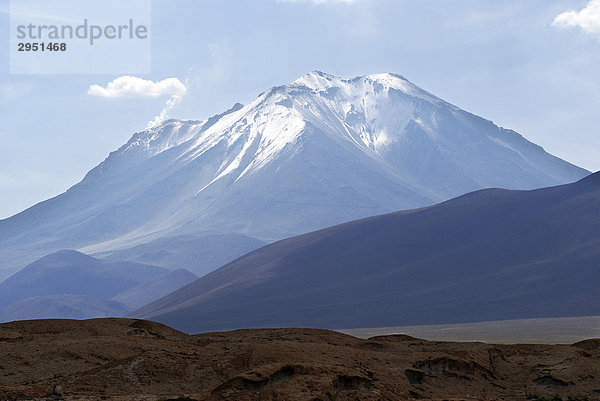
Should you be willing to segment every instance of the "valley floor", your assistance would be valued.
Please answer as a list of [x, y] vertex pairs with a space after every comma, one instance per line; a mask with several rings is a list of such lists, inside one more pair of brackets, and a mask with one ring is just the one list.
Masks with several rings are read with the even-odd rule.
[[600, 400], [600, 340], [588, 340], [572, 345], [493, 345], [481, 343], [432, 342], [402, 335], [376, 337], [363, 339], [332, 331], [305, 329], [263, 329], [187, 335], [153, 322], [129, 319], [97, 319], [85, 321], [65, 320], [47, 320], [12, 322], [0, 325], [0, 400], [62, 399], [67, 400], [163, 400], [187, 397], [192, 400], [305, 400], [309, 401], [342, 400], [524, 400], [528, 399]]
[[600, 316], [587, 316], [583, 317], [549, 318], [496, 321], [456, 324], [408, 326], [351, 329], [339, 330], [340, 332], [361, 338], [395, 334], [399, 333], [434, 341], [450, 341], [467, 342], [476, 341], [499, 344], [570, 344], [590, 338], [600, 338]]

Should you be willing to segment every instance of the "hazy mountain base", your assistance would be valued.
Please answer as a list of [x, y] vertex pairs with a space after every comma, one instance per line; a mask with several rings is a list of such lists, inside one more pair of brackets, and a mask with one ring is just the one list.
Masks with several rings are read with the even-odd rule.
[[[162, 238], [130, 247], [126, 247], [109, 251], [103, 251], [91, 254], [95, 257], [110, 261], [128, 261], [151, 264], [173, 270], [185, 269], [197, 275], [202, 276], [246, 254], [267, 244], [266, 242], [246, 236], [233, 234], [203, 234], [197, 233], [170, 237]], [[96, 247], [92, 246], [81, 250], [85, 252], [95, 252]]]
[[[198, 277], [192, 273], [184, 269], [179, 269], [174, 271], [166, 273], [148, 282], [143, 283], [111, 298], [112, 301], [116, 301], [126, 305], [130, 311], [140, 307], [163, 297], [174, 291], [175, 291], [196, 280]], [[123, 314], [113, 316], [125, 316]]]
[[99, 299], [107, 299], [148, 281], [152, 280], [168, 272], [162, 267], [124, 261], [109, 262], [97, 259], [73, 250], [64, 250], [46, 256], [32, 263], [0, 284], [0, 307], [4, 307], [15, 302], [26, 298], [62, 294], [72, 294]]
[[124, 261], [103, 261], [75, 251], [59, 251], [33, 263], [0, 284], [0, 322], [46, 318], [85, 318], [117, 316], [123, 316], [134, 309], [160, 298], [198, 278], [189, 271], [181, 269], [170, 272], [161, 267]]
[[0, 324], [0, 400], [29, 400], [44, 397], [50, 387], [54, 399], [79, 400], [162, 400], [185, 395], [195, 400], [275, 401], [284, 400], [402, 401], [415, 399], [430, 400], [524, 401], [528, 399], [579, 400], [600, 401], [600, 340], [588, 340], [571, 346], [543, 345], [491, 345], [480, 343], [456, 343], [430, 342], [405, 336], [376, 337], [365, 340], [326, 330], [292, 329], [247, 330], [189, 336], [153, 322], [124, 319], [102, 319], [86, 321], [50, 320]]
[[84, 319], [94, 317], [108, 317], [123, 316], [131, 311], [131, 307], [115, 301], [100, 299], [96, 299], [79, 295], [69, 294], [57, 294], [38, 297], [27, 298], [13, 303], [4, 308], [0, 309], [0, 322], [8, 322], [18, 320], [45, 319], [52, 318], [75, 319]]

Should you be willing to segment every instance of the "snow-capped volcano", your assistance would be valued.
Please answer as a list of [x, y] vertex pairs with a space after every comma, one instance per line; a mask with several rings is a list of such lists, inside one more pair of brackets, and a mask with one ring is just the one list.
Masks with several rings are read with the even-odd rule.
[[[265, 165], [275, 158], [286, 146], [294, 143], [306, 132], [309, 125], [334, 138], [349, 140], [370, 156], [384, 156], [386, 150], [399, 136], [411, 121], [421, 124], [420, 118], [416, 117], [414, 100], [421, 99], [431, 103], [445, 103], [439, 99], [418, 88], [397, 74], [379, 74], [347, 80], [315, 71], [300, 78], [289, 85], [272, 88], [262, 94], [247, 107], [237, 104], [230, 110], [207, 121], [185, 122], [172, 120], [135, 135], [113, 158], [122, 157], [147, 158], [187, 142], [181, 153], [183, 158], [192, 159], [203, 156], [205, 152], [224, 140], [228, 148], [240, 149], [233, 159], [225, 159], [215, 180], [237, 171], [238, 178]], [[109, 158], [103, 165], [114, 162]], [[242, 163], [247, 158], [249, 163]]]
[[235, 233], [266, 240], [273, 240], [346, 221], [381, 213], [429, 205], [474, 190], [487, 187], [526, 189], [572, 182], [589, 173], [551, 155], [513, 131], [500, 128], [491, 122], [464, 111], [415, 86], [400, 75], [378, 74], [346, 79], [315, 71], [287, 85], [271, 88], [247, 106], [236, 104], [232, 109], [205, 121], [168, 121], [134, 135], [131, 140], [86, 175], [85, 179], [63, 194], [0, 222], [0, 247], [9, 250], [5, 268], [56, 249], [76, 248], [89, 252], [104, 251], [142, 243], [162, 237], [190, 233]]

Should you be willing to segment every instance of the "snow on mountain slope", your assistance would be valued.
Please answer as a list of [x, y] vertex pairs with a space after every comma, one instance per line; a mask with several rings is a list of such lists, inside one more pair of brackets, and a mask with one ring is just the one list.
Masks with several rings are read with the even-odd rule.
[[93, 253], [136, 246], [163, 237], [194, 233], [234, 233], [269, 241], [350, 220], [386, 212], [429, 205], [471, 191], [487, 187], [528, 189], [576, 181], [589, 173], [551, 155], [518, 134], [462, 110], [417, 87], [399, 75], [381, 74], [345, 79], [315, 71], [287, 85], [271, 88], [245, 107], [240, 105], [206, 121], [169, 121], [139, 133], [65, 193], [0, 222], [0, 246], [5, 253], [0, 269], [12, 270], [56, 249], [76, 248]]

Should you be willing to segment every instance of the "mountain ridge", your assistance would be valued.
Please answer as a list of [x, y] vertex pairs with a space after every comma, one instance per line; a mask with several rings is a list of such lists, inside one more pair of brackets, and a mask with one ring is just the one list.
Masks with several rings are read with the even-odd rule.
[[398, 74], [376, 74], [347, 79], [314, 71], [289, 84], [270, 89], [246, 106], [236, 105], [231, 109], [208, 120], [168, 121], [137, 134], [66, 192], [0, 222], [0, 246], [6, 250], [0, 273], [18, 268], [45, 254], [64, 248], [79, 249], [94, 253], [135, 246], [165, 237], [187, 234], [238, 234], [268, 242], [347, 221], [382, 213], [431, 205], [467, 192], [487, 187], [530, 189], [574, 181], [590, 173], [547, 153], [518, 134], [458, 108], [417, 87]]
[[63, 294], [73, 294], [98, 299], [109, 298], [135, 286], [151, 280], [167, 272], [165, 268], [146, 264], [123, 261], [103, 261], [73, 250], [62, 250], [44, 257], [32, 263], [0, 283], [0, 308], [5, 307], [17, 301], [27, 298], [39, 297]]
[[464, 195], [431, 207], [376, 216], [347, 223], [276, 242], [251, 253], [157, 301], [134, 312], [130, 316], [155, 320], [189, 332], [261, 327], [290, 327], [345, 328], [454, 323], [530, 318], [598, 315], [600, 300], [596, 290], [600, 284], [597, 268], [600, 259], [600, 172], [574, 183], [527, 191], [487, 189]]

